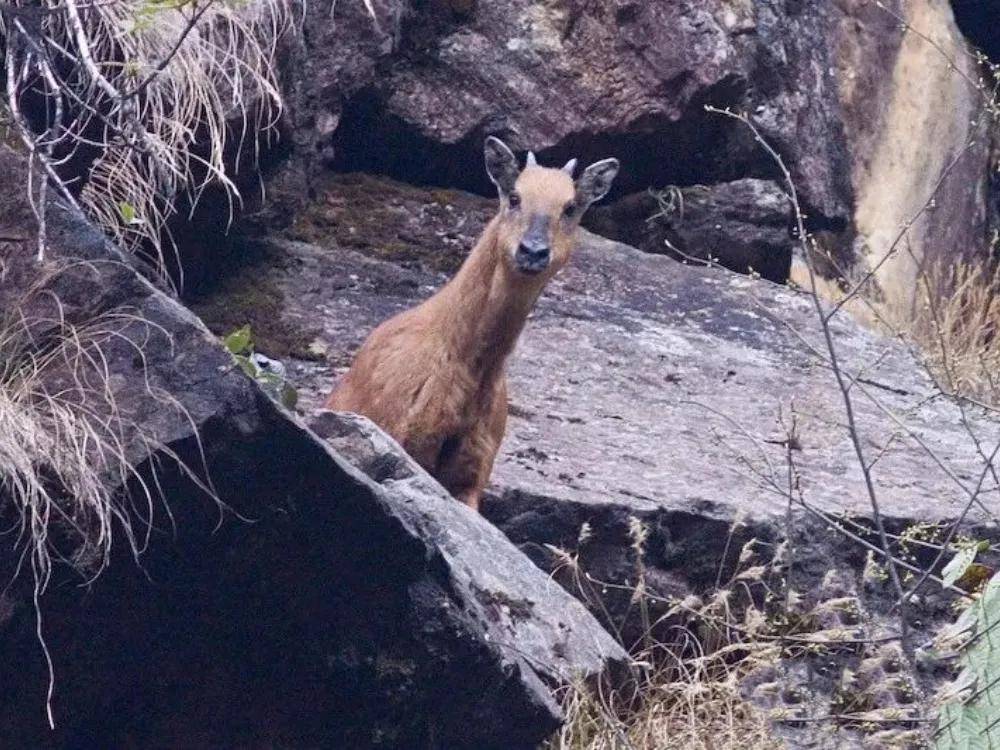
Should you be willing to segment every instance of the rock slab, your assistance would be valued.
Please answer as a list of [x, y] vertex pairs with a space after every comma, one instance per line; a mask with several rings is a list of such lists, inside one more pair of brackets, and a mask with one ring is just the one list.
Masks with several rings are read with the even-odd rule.
[[[843, 400], [823, 353], [825, 346], [811, 297], [789, 288], [717, 269], [688, 266], [583, 231], [571, 263], [544, 292], [509, 363], [511, 419], [494, 475], [495, 497], [555, 498], [596, 508], [613, 504], [638, 510], [666, 508], [731, 518], [738, 513], [769, 519], [782, 517], [788, 500], [743, 464], [780, 474], [787, 452], [782, 442], [794, 408], [799, 432], [795, 455], [805, 497], [819, 509], [867, 515], [870, 506], [843, 421]], [[268, 237], [258, 245], [256, 263], [196, 306], [213, 326], [230, 308], [252, 315], [253, 306], [240, 291], [255, 278], [266, 277], [281, 302], [281, 315], [271, 324], [309, 331], [319, 357], [289, 356], [307, 413], [321, 402], [364, 338], [380, 321], [428, 296], [452, 274], [494, 208], [494, 202], [458, 193], [409, 187], [390, 180], [337, 178], [289, 235]], [[858, 379], [854, 400], [865, 449], [876, 461], [874, 475], [885, 496], [883, 511], [890, 518], [935, 521], [952, 518], [964, 505], [961, 483], [973, 481], [982, 465], [966, 429], [985, 439], [996, 432], [996, 423], [982, 410], [960, 408], [937, 392], [912, 351], [900, 342], [867, 330], [842, 311], [832, 320], [832, 333], [843, 370]], [[937, 467], [927, 450], [943, 459]]]

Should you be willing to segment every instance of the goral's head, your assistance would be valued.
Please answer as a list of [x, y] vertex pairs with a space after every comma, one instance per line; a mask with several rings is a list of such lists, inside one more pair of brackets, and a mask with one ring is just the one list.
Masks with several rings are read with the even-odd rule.
[[499, 191], [501, 208], [498, 230], [498, 247], [511, 271], [524, 276], [548, 278], [559, 270], [569, 259], [581, 217], [591, 204], [606, 195], [619, 168], [619, 162], [611, 157], [588, 166], [574, 182], [575, 158], [561, 168], [539, 167], [533, 154], [529, 153], [523, 171], [511, 150], [496, 137], [488, 137], [485, 144], [485, 157], [487, 172]]

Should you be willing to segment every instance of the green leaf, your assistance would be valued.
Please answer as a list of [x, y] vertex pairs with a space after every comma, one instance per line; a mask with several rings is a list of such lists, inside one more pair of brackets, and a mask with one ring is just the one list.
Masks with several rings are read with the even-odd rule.
[[253, 346], [252, 332], [249, 323], [232, 332], [224, 338], [224, 345], [229, 352], [234, 355], [244, 355], [250, 352]]
[[[1000, 640], [996, 635], [1000, 630], [1000, 576], [995, 574], [985, 586], [981, 595], [964, 609], [956, 622], [935, 638], [935, 642], [946, 642], [948, 649], [957, 651], [961, 670], [956, 678], [940, 690], [937, 697], [941, 704], [934, 744], [935, 750], [985, 750], [1000, 746], [1000, 655]], [[961, 575], [979, 545], [971, 545], [957, 554], [949, 564], [949, 576]]]
[[263, 385], [271, 386], [273, 389], [278, 390], [284, 382], [282, 378], [276, 374], [265, 370], [261, 370], [258, 366], [257, 380]]
[[245, 374], [249, 377], [256, 379], [260, 376], [260, 370], [254, 362], [244, 355], [233, 355], [237, 363]]
[[977, 546], [969, 546], [961, 549], [942, 570], [942, 579], [944, 584], [949, 586], [952, 585], [963, 576], [975, 560], [978, 551]]
[[142, 220], [138, 218], [137, 211], [135, 207], [132, 204], [125, 201], [118, 202], [118, 208], [120, 216], [126, 225], [141, 224]]

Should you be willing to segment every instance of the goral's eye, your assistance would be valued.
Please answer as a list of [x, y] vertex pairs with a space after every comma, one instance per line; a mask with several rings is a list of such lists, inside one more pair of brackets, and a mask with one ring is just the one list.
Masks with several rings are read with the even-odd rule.
[[515, 209], [519, 207], [521, 203], [521, 199], [518, 193], [512, 192], [508, 197], [508, 203], [511, 208]]
[[563, 216], [566, 218], [571, 218], [575, 213], [577, 209], [575, 202], [570, 202], [564, 207], [563, 212]]

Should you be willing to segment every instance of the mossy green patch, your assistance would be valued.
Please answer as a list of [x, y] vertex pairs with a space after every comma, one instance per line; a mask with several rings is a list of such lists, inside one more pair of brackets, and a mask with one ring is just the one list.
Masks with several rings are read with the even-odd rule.
[[284, 296], [271, 279], [256, 272], [253, 267], [248, 267], [229, 279], [206, 300], [193, 302], [191, 307], [214, 333], [221, 336], [249, 324], [254, 333], [257, 351], [278, 359], [293, 357], [301, 359], [316, 359], [315, 349], [311, 347], [319, 332], [318, 328], [306, 325], [303, 321], [290, 319], [285, 315], [286, 308]]
[[416, 265], [427, 270], [448, 273], [456, 271], [472, 247], [495, 206], [494, 201], [454, 190], [407, 185], [384, 177], [360, 174], [331, 175], [317, 190], [318, 197], [297, 215], [287, 234], [290, 238], [315, 244], [347, 248], [371, 257], [403, 265]]

